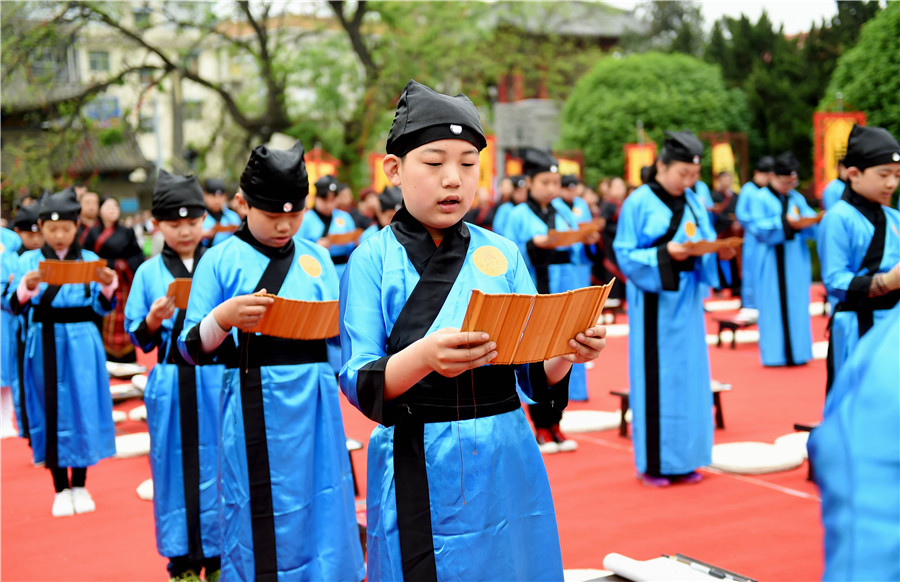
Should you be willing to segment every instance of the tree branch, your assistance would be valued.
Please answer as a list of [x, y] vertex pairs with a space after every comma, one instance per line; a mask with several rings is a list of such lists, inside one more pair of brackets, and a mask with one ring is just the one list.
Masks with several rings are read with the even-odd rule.
[[361, 31], [362, 20], [367, 9], [367, 4], [365, 0], [360, 0], [357, 4], [357, 8], [354, 14], [351, 22], [348, 22], [344, 14], [343, 9], [345, 2], [338, 0], [329, 0], [329, 4], [341, 24], [342, 28], [346, 31], [351, 42], [352, 47], [363, 65], [366, 72], [367, 81], [371, 81], [377, 78], [378, 74], [378, 67], [375, 63], [368, 48], [365, 44]]

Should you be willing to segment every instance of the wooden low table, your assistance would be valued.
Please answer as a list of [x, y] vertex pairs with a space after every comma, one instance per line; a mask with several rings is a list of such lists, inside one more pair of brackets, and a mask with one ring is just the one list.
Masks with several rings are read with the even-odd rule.
[[[802, 432], [810, 432], [818, 426], [818, 423], [794, 423], [794, 430]], [[807, 456], [808, 470], [808, 474], [807, 479], [810, 481], [814, 481], [814, 470], [812, 461], [812, 457]]]
[[714, 320], [718, 323], [717, 342], [717, 347], [722, 347], [722, 332], [726, 330], [732, 331], [731, 349], [736, 349], [737, 330], [744, 329], [756, 325], [756, 322], [752, 322], [732, 317], [729, 318], [717, 318]]
[[[720, 429], [725, 429], [723, 409], [721, 398], [721, 393], [732, 389], [732, 385], [714, 381], [711, 385], [715, 410], [715, 417], [716, 427]], [[620, 397], [620, 415], [619, 436], [628, 437], [628, 428], [626, 420], [626, 413], [630, 406], [629, 400], [630, 394], [628, 389], [622, 389], [620, 390], [611, 390], [609, 394]]]

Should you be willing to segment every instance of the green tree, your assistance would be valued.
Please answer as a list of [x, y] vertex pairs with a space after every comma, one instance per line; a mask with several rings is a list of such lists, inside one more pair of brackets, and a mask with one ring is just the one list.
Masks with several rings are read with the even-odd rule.
[[644, 31], [634, 31], [622, 36], [622, 47], [629, 52], [644, 52], [648, 51], [677, 52], [698, 56], [702, 54], [705, 44], [705, 35], [703, 29], [704, 21], [699, 2], [678, 0], [654, 0], [638, 6], [636, 12], [645, 25]]
[[624, 167], [623, 144], [636, 141], [636, 123], [640, 120], [649, 138], [661, 144], [665, 130], [691, 129], [696, 133], [708, 131], [745, 131], [749, 124], [746, 102], [740, 90], [727, 88], [718, 67], [686, 55], [676, 54], [644, 53], [621, 58], [604, 59], [579, 81], [563, 108], [562, 119], [561, 147], [581, 149], [584, 155], [588, 183], [609, 175], [621, 175]]
[[853, 108], [867, 112], [868, 125], [886, 127], [894, 136], [900, 136], [900, 52], [900, 3], [891, 3], [863, 27], [856, 45], [847, 51], [839, 58], [830, 83], [820, 103], [822, 109], [833, 105], [836, 93], [841, 92], [845, 103]]

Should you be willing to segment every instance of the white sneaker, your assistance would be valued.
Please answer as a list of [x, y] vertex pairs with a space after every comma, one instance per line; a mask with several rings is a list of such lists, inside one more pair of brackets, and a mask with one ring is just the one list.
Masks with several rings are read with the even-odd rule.
[[75, 513], [81, 514], [95, 511], [96, 506], [89, 492], [83, 487], [74, 487], [72, 490], [72, 499]]
[[558, 443], [557, 442], [559, 452], [572, 452], [578, 449], [578, 443], [571, 439], [566, 439]]
[[555, 442], [551, 441], [539, 445], [539, 449], [542, 454], [555, 454], [560, 452], [560, 446]]
[[55, 495], [51, 512], [54, 517], [72, 516], [75, 512], [73, 502], [72, 489], [65, 489]]

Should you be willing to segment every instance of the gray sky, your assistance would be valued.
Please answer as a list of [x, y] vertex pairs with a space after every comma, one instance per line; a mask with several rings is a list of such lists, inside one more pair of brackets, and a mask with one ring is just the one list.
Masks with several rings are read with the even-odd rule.
[[[699, 0], [705, 21], [705, 26], [709, 28], [717, 20], [723, 16], [738, 18], [743, 12], [752, 22], [756, 22], [764, 9], [776, 28], [783, 23], [785, 34], [794, 34], [807, 31], [815, 24], [820, 24], [823, 18], [828, 20], [837, 13], [835, 0]], [[642, 3], [637, 0], [605, 0], [610, 4], [624, 8], [633, 8]]]

